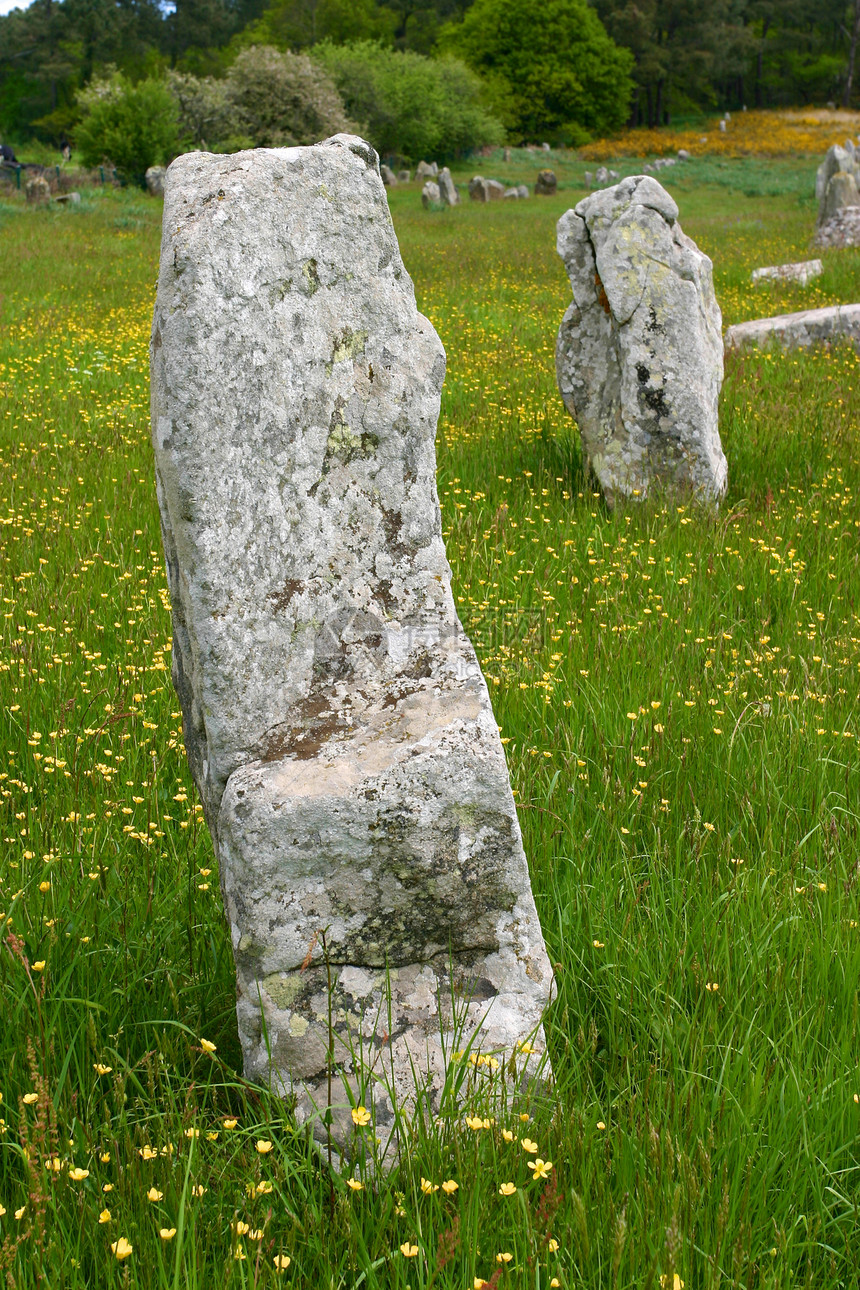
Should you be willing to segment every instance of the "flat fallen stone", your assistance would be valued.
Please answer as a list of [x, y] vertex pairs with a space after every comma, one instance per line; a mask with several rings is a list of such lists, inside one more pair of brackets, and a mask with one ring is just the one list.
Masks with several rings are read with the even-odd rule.
[[780, 265], [763, 267], [753, 270], [750, 281], [754, 284], [764, 281], [788, 281], [797, 282], [804, 285], [809, 281], [823, 274], [823, 263], [819, 258], [807, 261], [790, 263]]
[[803, 347], [846, 340], [856, 343], [860, 340], [860, 304], [848, 304], [801, 311], [737, 324], [727, 330], [724, 341], [726, 350], [764, 344], [774, 340], [787, 347]]
[[374, 149], [358, 138], [341, 134], [315, 147], [180, 156], [167, 171], [161, 261], [152, 337], [152, 437], [174, 627], [173, 678], [182, 706], [187, 753], [216, 851], [237, 973], [237, 1017], [246, 1075], [297, 1097], [296, 1116], [325, 1138], [329, 1002], [334, 1025], [334, 1137], [341, 1143], [353, 1132], [348, 1095], [372, 1109], [383, 1150], [395, 1125], [391, 1093], [407, 1112], [415, 1095], [413, 1068], [437, 1104], [453, 1048], [465, 1048], [481, 1023], [477, 1049], [517, 1063], [516, 1086], [539, 1060], [519, 1048], [528, 1040], [543, 1051], [541, 1020], [552, 984], [499, 735], [481, 670], [454, 608], [435, 480], [434, 440], [446, 359], [439, 337], [416, 308], [413, 285], [403, 265]]

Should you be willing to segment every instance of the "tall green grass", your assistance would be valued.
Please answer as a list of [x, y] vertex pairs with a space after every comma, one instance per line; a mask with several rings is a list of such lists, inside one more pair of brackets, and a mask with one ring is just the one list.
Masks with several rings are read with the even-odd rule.
[[[852, 350], [733, 357], [726, 368], [721, 429], [730, 467], [730, 494], [717, 515], [673, 504], [608, 513], [584, 471], [577, 437], [554, 388], [553, 339], [570, 292], [554, 247], [554, 219], [583, 193], [573, 174], [558, 198], [426, 214], [414, 187], [391, 194], [393, 215], [418, 298], [449, 352], [437, 455], [445, 528], [459, 610], [482, 658], [507, 750], [541, 916], [559, 987], [546, 1032], [557, 1083], [529, 1122], [493, 1120], [477, 1077], [470, 1127], [456, 1115], [416, 1137], [399, 1168], [386, 1179], [353, 1162], [362, 1190], [333, 1181], [279, 1100], [243, 1081], [233, 1010], [233, 971], [212, 852], [185, 766], [169, 667], [170, 629], [148, 443], [147, 341], [157, 262], [159, 208], [132, 193], [94, 192], [78, 210], [27, 211], [13, 198], [0, 208], [0, 342], [2, 575], [0, 973], [0, 1270], [15, 1287], [179, 1286], [440, 1287], [654, 1287], [677, 1274], [686, 1286], [829, 1287], [860, 1285], [860, 1192], [858, 726], [860, 508], [858, 358]], [[725, 321], [857, 297], [858, 252], [826, 253], [824, 276], [806, 288], [748, 286], [751, 266], [806, 255], [811, 213], [764, 163], [756, 197], [722, 183], [673, 185], [685, 227], [712, 256]], [[526, 1151], [503, 1135], [535, 1141], [550, 1178], [532, 1180]]]

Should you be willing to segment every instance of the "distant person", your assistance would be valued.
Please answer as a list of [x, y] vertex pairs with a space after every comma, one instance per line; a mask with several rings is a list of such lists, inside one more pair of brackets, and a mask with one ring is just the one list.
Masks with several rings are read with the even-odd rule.
[[65, 162], [69, 162], [71, 160], [72, 152], [71, 146], [68, 140], [64, 137], [60, 143], [60, 148], [61, 154]]
[[0, 163], [5, 164], [19, 164], [12, 148], [10, 145], [0, 144]]

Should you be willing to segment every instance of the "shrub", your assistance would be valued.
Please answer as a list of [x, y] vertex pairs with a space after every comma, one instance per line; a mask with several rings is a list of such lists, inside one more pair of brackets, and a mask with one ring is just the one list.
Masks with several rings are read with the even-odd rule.
[[504, 126], [483, 104], [481, 79], [462, 62], [454, 58], [432, 59], [416, 53], [393, 51], [368, 40], [337, 46], [327, 41], [313, 48], [313, 58], [330, 73], [343, 98], [346, 110], [381, 155], [397, 154], [406, 160], [449, 157], [475, 147], [502, 142]]
[[351, 127], [334, 83], [324, 66], [305, 55], [281, 52], [271, 46], [255, 46], [241, 52], [226, 75], [225, 91], [229, 106], [229, 134], [249, 136], [258, 146], [290, 146], [313, 143]]
[[179, 136], [188, 148], [206, 148], [218, 141], [222, 141], [230, 133], [232, 110], [227, 91], [227, 82], [209, 77], [201, 78], [185, 72], [171, 71], [167, 73], [166, 84], [177, 105]]
[[163, 81], [149, 79], [132, 86], [122, 75], [115, 75], [108, 81], [92, 85], [77, 98], [85, 114], [76, 131], [76, 146], [85, 165], [97, 165], [103, 162], [110, 162], [123, 177], [140, 181], [148, 167], [169, 161], [177, 143], [177, 110], [175, 101]]
[[584, 134], [608, 133], [624, 126], [633, 86], [629, 75], [634, 61], [630, 52], [615, 45], [587, 0], [475, 0], [462, 22], [445, 27], [440, 40], [441, 47], [455, 53], [485, 78], [490, 102], [516, 140], [582, 143]]

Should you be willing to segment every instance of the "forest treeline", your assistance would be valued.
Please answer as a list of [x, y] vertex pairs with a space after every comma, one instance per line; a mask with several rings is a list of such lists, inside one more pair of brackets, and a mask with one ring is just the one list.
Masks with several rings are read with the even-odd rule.
[[450, 156], [489, 142], [576, 144], [631, 124], [663, 125], [709, 110], [811, 103], [853, 104], [860, 98], [854, 71], [860, 30], [860, 0], [36, 0], [0, 19], [0, 140], [87, 141], [90, 154], [108, 146], [92, 120], [114, 115], [113, 134], [126, 128], [129, 112], [152, 113], [157, 96], [166, 121], [160, 151], [179, 146], [225, 146], [245, 142], [302, 142], [325, 123], [341, 122], [366, 132], [381, 152], [409, 160], [427, 152]]

